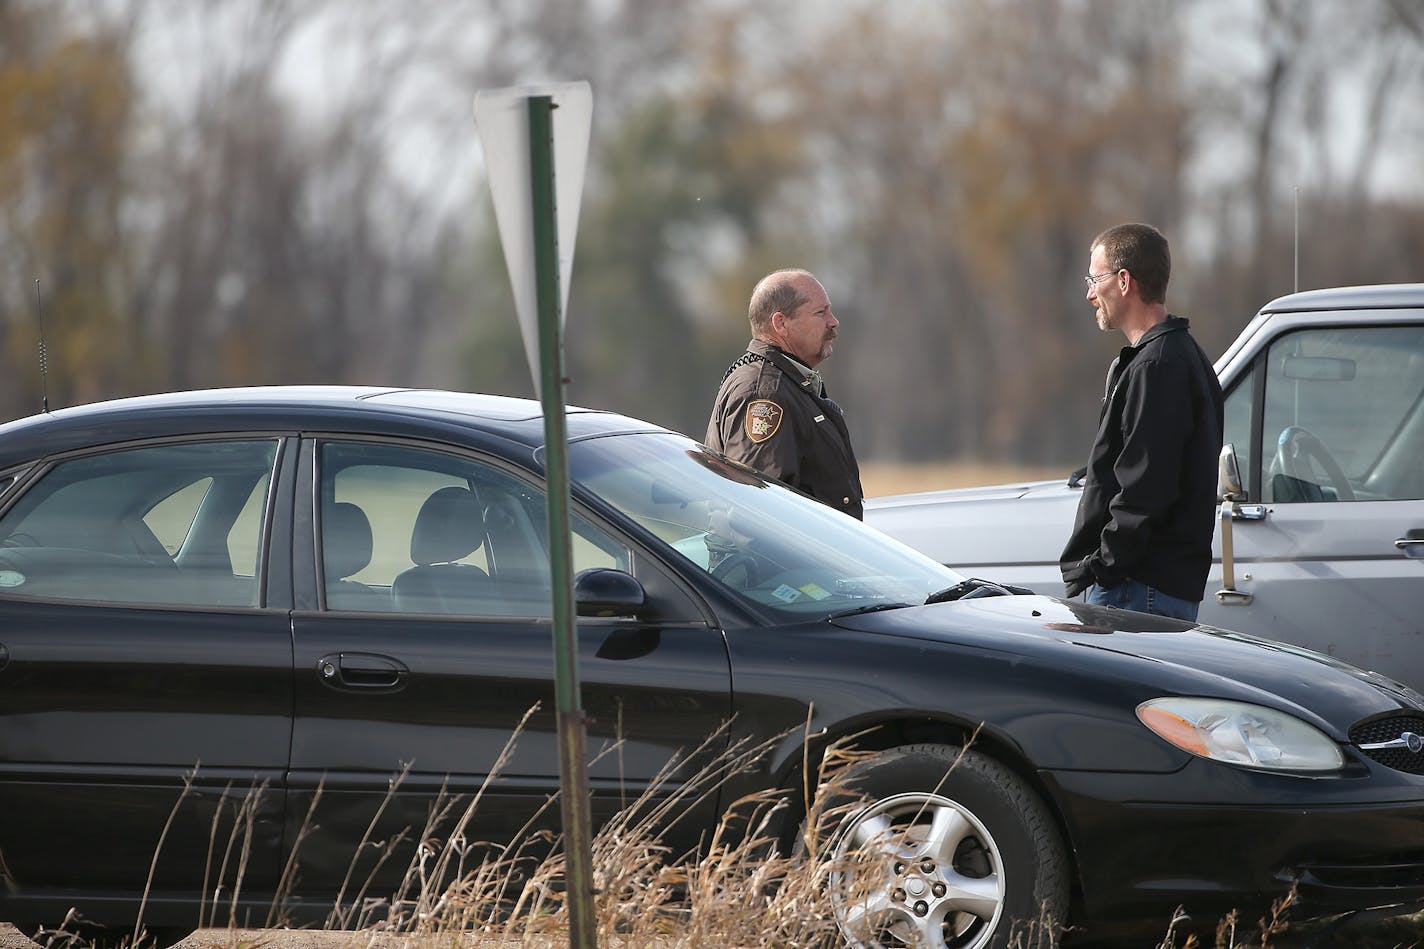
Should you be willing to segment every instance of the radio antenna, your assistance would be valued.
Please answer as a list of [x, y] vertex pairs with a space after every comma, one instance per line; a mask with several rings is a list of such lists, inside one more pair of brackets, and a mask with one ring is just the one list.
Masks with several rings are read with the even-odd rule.
[[49, 413], [47, 393], [47, 357], [43, 326], [42, 299], [40, 289], [40, 279], [36, 276], [35, 281], [36, 311], [38, 327], [38, 345], [39, 363], [42, 391], [42, 413]]
[[1299, 229], [1299, 185], [1294, 187], [1294, 281], [1293, 292], [1299, 292], [1299, 250], [1300, 246]]

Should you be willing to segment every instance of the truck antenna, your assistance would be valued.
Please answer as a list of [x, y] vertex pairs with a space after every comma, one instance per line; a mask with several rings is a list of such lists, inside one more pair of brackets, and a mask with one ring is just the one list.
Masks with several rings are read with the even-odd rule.
[[44, 337], [43, 322], [42, 299], [40, 289], [40, 278], [35, 277], [36, 312], [38, 327], [38, 345], [39, 363], [42, 391], [42, 412], [47, 414], [49, 411], [47, 393], [47, 357]]
[[1294, 187], [1294, 281], [1293, 292], [1299, 292], [1299, 253], [1300, 249], [1299, 228], [1299, 185]]

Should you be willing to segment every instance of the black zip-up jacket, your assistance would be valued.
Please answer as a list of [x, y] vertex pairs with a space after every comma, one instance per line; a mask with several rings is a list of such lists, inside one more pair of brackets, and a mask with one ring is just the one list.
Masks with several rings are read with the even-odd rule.
[[1069, 597], [1095, 583], [1110, 589], [1129, 578], [1175, 597], [1200, 602], [1210, 566], [1215, 517], [1218, 458], [1222, 443], [1223, 395], [1211, 362], [1189, 333], [1189, 320], [1172, 316], [1150, 328], [1134, 346], [1124, 347], [1109, 371], [1098, 431], [1090, 456], [1074, 529], [1059, 561]]
[[753, 339], [744, 354], [728, 370], [717, 393], [704, 442], [748, 466], [777, 479], [844, 513], [863, 520], [863, 490], [843, 410], [825, 395], [823, 386], [812, 386], [783, 351], [769, 343]]

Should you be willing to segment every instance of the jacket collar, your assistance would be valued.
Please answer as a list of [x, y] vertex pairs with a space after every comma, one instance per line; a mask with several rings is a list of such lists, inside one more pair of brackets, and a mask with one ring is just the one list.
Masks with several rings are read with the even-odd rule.
[[1147, 330], [1130, 349], [1139, 349], [1149, 342], [1170, 332], [1187, 331], [1189, 327], [1189, 319], [1168, 314], [1166, 319], [1154, 325]]
[[1166, 319], [1150, 327], [1135, 344], [1122, 347], [1119, 354], [1109, 365], [1104, 390], [1103, 402], [1105, 406], [1111, 395], [1121, 374], [1143, 348], [1150, 342], [1172, 332], [1187, 331], [1189, 326], [1189, 319], [1169, 315]]

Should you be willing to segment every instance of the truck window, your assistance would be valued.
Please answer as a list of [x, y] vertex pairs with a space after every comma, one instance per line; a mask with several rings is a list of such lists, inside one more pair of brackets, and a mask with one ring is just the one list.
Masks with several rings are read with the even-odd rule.
[[1263, 474], [1262, 499], [1269, 503], [1414, 499], [1424, 496], [1424, 477], [1418, 460], [1424, 455], [1424, 328], [1413, 326], [1376, 326], [1300, 330], [1273, 341], [1267, 358], [1261, 458]]
[[1224, 407], [1223, 442], [1234, 446], [1241, 474], [1248, 497], [1258, 497], [1259, 487], [1250, 481], [1254, 470], [1252, 462], [1256, 454], [1251, 441], [1251, 429], [1255, 368], [1241, 375], [1225, 398]]

